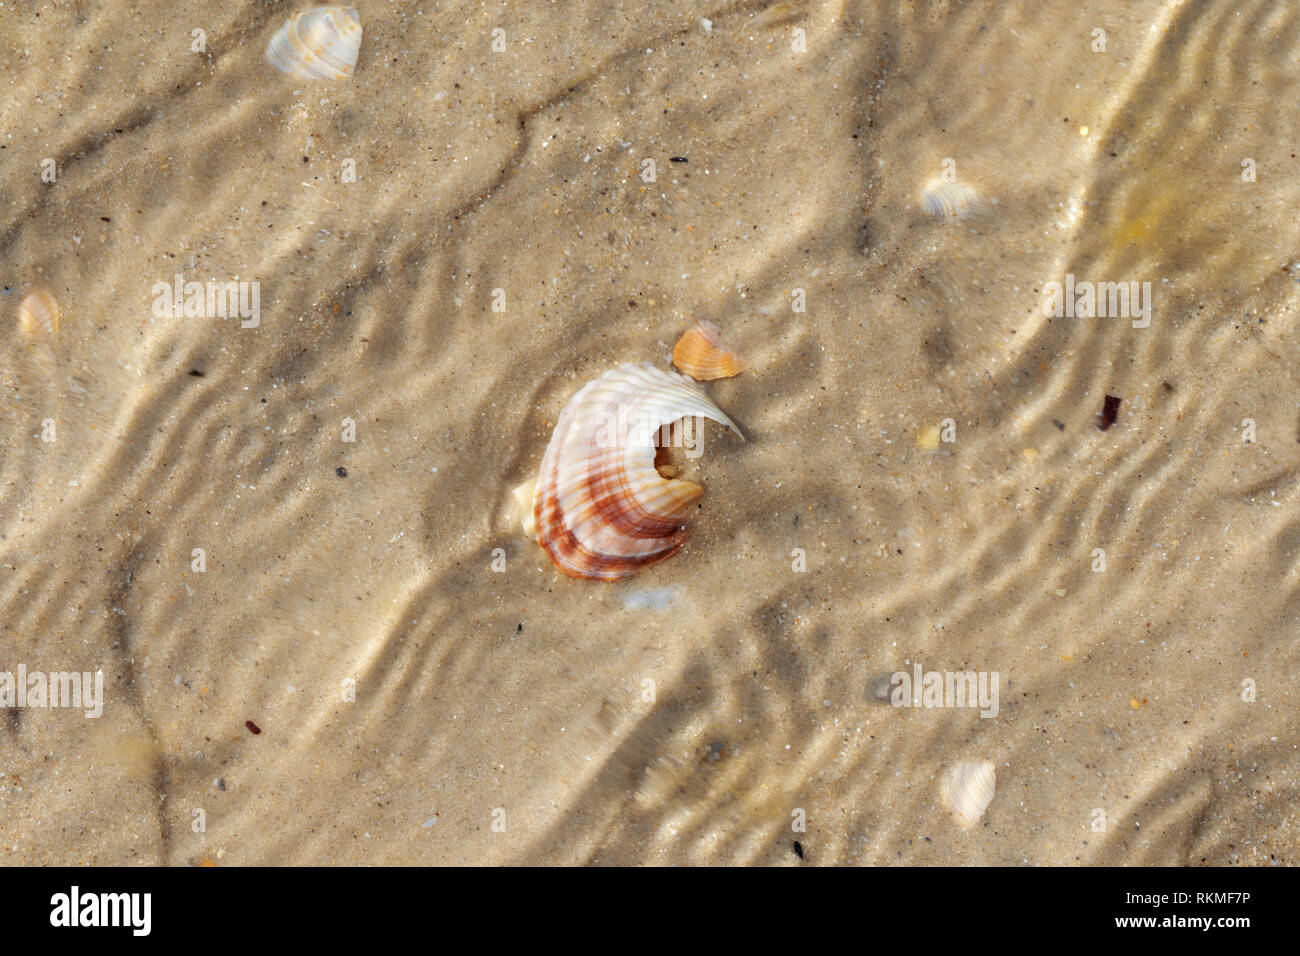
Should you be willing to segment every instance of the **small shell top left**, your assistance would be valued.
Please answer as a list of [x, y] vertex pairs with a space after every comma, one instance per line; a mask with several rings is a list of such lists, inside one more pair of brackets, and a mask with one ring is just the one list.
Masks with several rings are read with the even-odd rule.
[[58, 336], [60, 325], [60, 309], [57, 301], [51, 293], [43, 289], [33, 289], [20, 303], [17, 314], [19, 329], [28, 338], [49, 338]]
[[308, 80], [327, 79], [334, 80], [349, 79], [353, 74], [359, 53], [363, 32], [358, 11], [355, 7], [330, 6], [313, 8], [297, 13], [272, 37], [266, 52], [268, 61], [280, 71]]

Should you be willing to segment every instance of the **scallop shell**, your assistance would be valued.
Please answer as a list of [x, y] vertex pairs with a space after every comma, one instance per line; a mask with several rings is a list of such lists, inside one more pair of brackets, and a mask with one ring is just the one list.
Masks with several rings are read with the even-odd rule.
[[700, 320], [680, 338], [673, 350], [673, 364], [684, 373], [699, 381], [733, 377], [742, 371], [743, 365], [734, 354], [723, 349], [720, 343], [720, 330], [712, 322]]
[[20, 332], [29, 337], [57, 337], [60, 326], [60, 311], [58, 303], [52, 294], [43, 289], [35, 289], [28, 294], [19, 305], [17, 315]]
[[268, 61], [280, 71], [305, 79], [347, 79], [353, 74], [363, 34], [358, 11], [355, 7], [330, 6], [313, 8], [297, 13], [272, 37], [266, 52]]
[[996, 779], [994, 763], [986, 761], [961, 763], [953, 767], [945, 776], [941, 794], [944, 804], [959, 825], [964, 828], [974, 827], [982, 817], [994, 796]]
[[676, 373], [645, 365], [627, 364], [607, 372], [580, 389], [562, 410], [542, 462], [533, 501], [537, 540], [560, 571], [575, 577], [608, 580], [622, 579], [674, 554], [687, 539], [686, 517], [704, 490], [696, 484], [662, 477], [654, 466], [656, 436], [661, 427], [687, 417], [709, 418], [731, 429], [743, 440], [740, 430], [694, 383]]
[[935, 219], [946, 221], [980, 218], [989, 212], [989, 203], [968, 185], [940, 180], [933, 180], [922, 191], [921, 202], [924, 209]]

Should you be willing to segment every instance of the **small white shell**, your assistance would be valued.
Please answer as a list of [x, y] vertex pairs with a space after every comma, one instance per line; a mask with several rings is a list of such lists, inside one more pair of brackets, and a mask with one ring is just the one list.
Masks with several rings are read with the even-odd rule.
[[536, 524], [533, 503], [537, 481], [535, 477], [529, 479], [512, 489], [511, 493], [519, 518], [523, 532], [529, 538], [536, 540]]
[[332, 6], [314, 8], [297, 13], [272, 37], [266, 52], [268, 61], [280, 71], [305, 79], [347, 79], [354, 73], [363, 33], [358, 12], [355, 7]]
[[17, 314], [19, 328], [24, 335], [32, 339], [41, 338], [46, 339], [58, 336], [60, 325], [60, 309], [57, 301], [51, 293], [43, 289], [34, 289], [20, 303]]
[[994, 763], [986, 761], [957, 763], [945, 776], [941, 790], [941, 800], [960, 827], [969, 829], [977, 824], [992, 801], [995, 791], [996, 777]]
[[948, 182], [940, 179], [932, 181], [924, 188], [921, 198], [922, 207], [935, 219], [945, 221], [972, 219], [982, 217], [990, 211], [988, 203], [972, 188], [962, 183]]

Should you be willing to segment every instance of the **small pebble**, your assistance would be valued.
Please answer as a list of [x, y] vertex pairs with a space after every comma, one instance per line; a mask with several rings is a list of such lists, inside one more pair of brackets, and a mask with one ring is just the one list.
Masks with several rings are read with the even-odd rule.
[[870, 697], [881, 702], [890, 703], [893, 689], [893, 672], [878, 675], [869, 682], [867, 692]]
[[1106, 431], [1117, 421], [1119, 409], [1122, 402], [1122, 398], [1110, 395], [1106, 395], [1104, 398], [1103, 408], [1099, 418], [1098, 426], [1100, 430]]

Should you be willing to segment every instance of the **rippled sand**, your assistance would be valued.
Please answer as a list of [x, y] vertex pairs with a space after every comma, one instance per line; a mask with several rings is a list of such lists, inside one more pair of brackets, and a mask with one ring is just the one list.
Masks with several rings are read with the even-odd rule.
[[[0, 711], [0, 861], [7, 863], [752, 863], [811, 864], [1295, 864], [1300, 571], [1297, 303], [1300, 298], [1300, 8], [1279, 2], [812, 4], [479, 4], [360, 0], [364, 40], [353, 80], [315, 85], [278, 74], [262, 60], [266, 42], [297, 4], [144, 1], [0, 6], [0, 418], [0, 670], [104, 670], [104, 716], [33, 707]], [[583, 382], [626, 360], [666, 364], [673, 340], [697, 317], [720, 322], [750, 362], [745, 374], [707, 387], [751, 439], [743, 445], [709, 425], [705, 455], [689, 471], [707, 490], [688, 548], [628, 583], [563, 578], [513, 521], [509, 489], [534, 474], [560, 407]], [[916, 664], [1000, 674], [1000, 713], [882, 706], [869, 691], [875, 677]], [[1044, 316], [1044, 286], [1066, 278], [1152, 283], [1152, 323]], [[152, 286], [174, 277], [259, 282], [261, 321], [154, 316]], [[978, 824], [962, 830], [945, 811], [939, 783], [958, 761], [994, 763], [997, 793]], [[983, 220], [934, 222], [919, 203], [945, 161], [992, 206]], [[32, 341], [13, 321], [22, 295], [42, 286], [64, 310], [58, 342]], [[947, 418], [957, 440], [920, 451], [917, 437]], [[1114, 427], [1097, 427], [1105, 396], [1123, 399]]]

